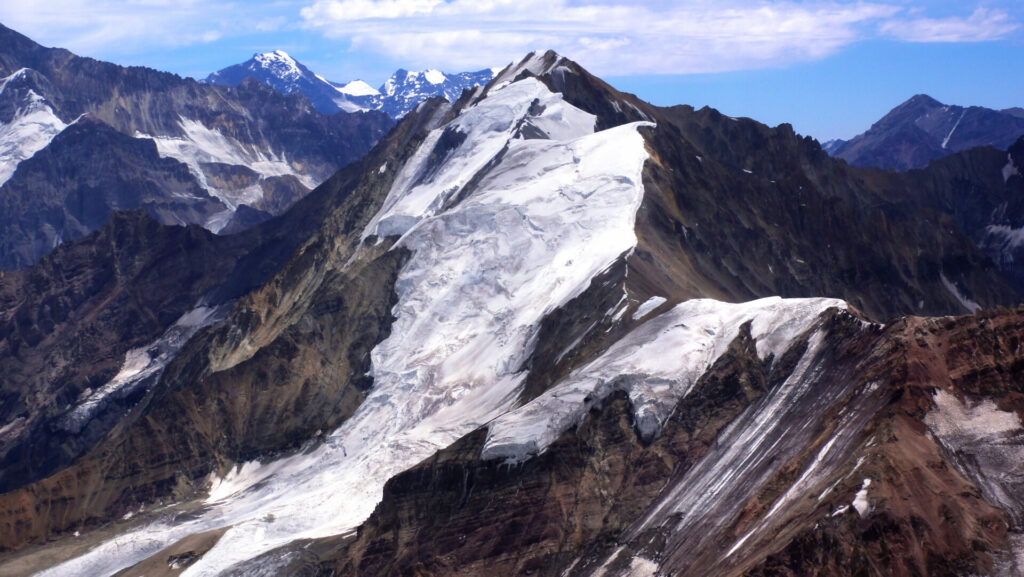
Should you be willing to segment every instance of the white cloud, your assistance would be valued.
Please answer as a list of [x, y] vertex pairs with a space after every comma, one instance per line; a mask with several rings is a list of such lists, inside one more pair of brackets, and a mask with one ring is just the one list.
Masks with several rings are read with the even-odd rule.
[[330, 37], [349, 39], [356, 50], [369, 50], [415, 66], [443, 66], [449, 69], [479, 67], [510, 61], [533, 49], [552, 48], [577, 60], [598, 74], [718, 72], [786, 65], [790, 63], [824, 58], [855, 42], [872, 37], [881, 29], [884, 35], [924, 42], [930, 29], [934, 41], [961, 41], [966, 38], [982, 38], [982, 28], [994, 39], [1016, 27], [1005, 14], [979, 10], [967, 19], [913, 20], [916, 32], [902, 37], [893, 18], [914, 14], [914, 7], [888, 0], [874, 2], [771, 0], [685, 0], [673, 2], [647, 1], [549, 0], [319, 0], [300, 11], [307, 27]]
[[15, 2], [4, 2], [0, 10], [0, 19], [6, 25], [44, 44], [64, 47], [81, 54], [98, 55], [111, 52], [126, 53], [158, 47], [170, 48], [215, 42], [243, 26], [267, 28], [271, 23], [268, 19], [259, 22], [239, 5], [211, 0], [131, 0], [127, 1], [105, 0], [19, 0]]
[[1002, 38], [1020, 28], [1019, 24], [1012, 21], [1006, 12], [982, 8], [978, 8], [967, 18], [954, 17], [940, 18], [921, 18], [905, 20], [889, 20], [881, 26], [881, 33], [909, 42], [983, 42]]

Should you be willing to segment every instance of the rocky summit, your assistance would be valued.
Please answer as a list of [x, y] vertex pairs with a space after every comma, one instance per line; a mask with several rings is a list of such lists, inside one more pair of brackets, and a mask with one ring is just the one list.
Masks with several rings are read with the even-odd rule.
[[[363, 157], [337, 172], [278, 216], [231, 235], [160, 223], [143, 210], [117, 213], [97, 230], [61, 245], [27, 269], [0, 276], [0, 575], [214, 575], [877, 576], [1024, 575], [1024, 368], [1022, 285], [1005, 245], [993, 253], [992, 226], [1017, 227], [1011, 202], [1002, 221], [987, 212], [1020, 187], [1018, 150], [973, 149], [905, 174], [860, 168], [832, 158], [811, 138], [705, 108], [654, 106], [613, 88], [560, 54], [533, 52], [453, 102], [434, 97], [413, 108]], [[161, 169], [151, 147], [134, 156], [151, 170]]]
[[847, 141], [832, 140], [824, 146], [830, 154], [857, 166], [871, 166], [885, 169], [906, 170], [925, 167], [933, 160], [973, 148], [987, 146], [1005, 150], [1024, 135], [1024, 117], [1019, 109], [994, 110], [978, 106], [963, 107], [943, 104], [924, 94], [918, 94], [895, 108], [864, 132]]

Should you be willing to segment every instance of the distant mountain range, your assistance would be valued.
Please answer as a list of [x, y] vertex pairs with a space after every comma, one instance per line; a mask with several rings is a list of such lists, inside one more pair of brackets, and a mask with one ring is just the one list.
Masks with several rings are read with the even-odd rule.
[[899, 105], [877, 122], [867, 131], [847, 141], [833, 140], [823, 144], [823, 148], [832, 156], [844, 159], [852, 165], [899, 170], [922, 168], [935, 159], [978, 146], [992, 146], [1004, 151], [1024, 133], [1024, 109], [1016, 108], [997, 110], [976, 106], [964, 107], [944, 104], [926, 95], [919, 94]]
[[395, 119], [401, 118], [421, 102], [431, 97], [440, 96], [450, 101], [456, 101], [464, 90], [486, 84], [499, 69], [485, 69], [473, 72], [443, 73], [437, 70], [411, 71], [399, 68], [378, 90], [361, 80], [355, 80], [345, 83], [333, 82], [317, 74], [282, 50], [255, 54], [248, 61], [225, 68], [211, 74], [201, 82], [235, 87], [250, 76], [285, 95], [300, 92], [306, 95], [317, 109], [327, 115], [340, 111], [353, 112], [357, 111], [380, 110]]
[[[330, 115], [319, 113], [302, 94], [285, 96], [251, 79], [232, 88], [206, 85], [176, 75], [140, 67], [126, 67], [77, 56], [65, 50], [44, 47], [0, 25], [0, 270], [25, 267], [63, 242], [83, 236], [101, 226], [115, 210], [143, 208], [163, 224], [197, 224], [215, 232], [234, 231], [279, 213], [343, 166], [363, 156], [394, 124], [382, 112]], [[243, 219], [235, 220], [236, 210], [244, 205]]]

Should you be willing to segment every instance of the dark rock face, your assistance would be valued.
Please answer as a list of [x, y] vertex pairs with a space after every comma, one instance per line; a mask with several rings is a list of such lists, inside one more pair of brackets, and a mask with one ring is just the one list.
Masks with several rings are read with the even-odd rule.
[[0, 293], [4, 294], [0, 311], [0, 365], [3, 377], [0, 381], [0, 420], [18, 425], [5, 431], [0, 442], [0, 486], [4, 492], [43, 477], [63, 467], [102, 438], [138, 398], [116, 401], [97, 413], [92, 422], [76, 429], [61, 425], [69, 407], [79, 404], [81, 396], [101, 387], [117, 373], [126, 351], [153, 341], [199, 301], [200, 297], [220, 283], [238, 252], [217, 243], [213, 234], [197, 227], [163, 227], [143, 211], [118, 212], [105, 226], [82, 240], [63, 245], [29, 270], [0, 276]]
[[27, 266], [62, 242], [76, 239], [98, 228], [114, 211], [143, 208], [163, 224], [200, 223], [226, 208], [223, 203], [199, 187], [187, 166], [174, 159], [160, 157], [152, 141], [125, 136], [101, 122], [84, 117], [57, 136], [46, 148], [22, 163], [11, 179], [0, 188], [0, 269], [18, 269]]
[[[11, 90], [0, 97], [0, 119], [18, 113], [25, 97], [41, 99], [38, 104], [69, 128], [37, 154], [41, 157], [34, 163], [7, 160], [15, 174], [3, 187], [0, 196], [5, 197], [4, 226], [0, 236], [0, 267], [7, 269], [26, 267], [59, 242], [65, 242], [96, 229], [113, 210], [143, 207], [163, 223], [198, 224], [217, 231], [227, 222], [236, 206], [242, 202], [268, 214], [280, 214], [286, 207], [342, 167], [361, 157], [394, 123], [385, 115], [377, 112], [325, 115], [316, 111], [302, 94], [287, 97], [252, 80], [233, 88], [202, 85], [191, 80], [145, 68], [125, 68], [38, 45], [17, 33], [0, 25], [0, 75], [8, 76], [18, 72]], [[208, 150], [201, 146], [174, 151], [175, 145], [198, 135], [211, 134], [219, 144]], [[277, 168], [265, 174], [252, 171], [260, 159], [276, 159]], [[257, 221], [250, 216], [235, 221], [232, 231]], [[27, 193], [42, 183], [43, 194]], [[150, 137], [159, 140], [163, 148], [154, 147]]]
[[857, 166], [902, 170], [925, 167], [933, 160], [961, 151], [980, 146], [992, 146], [1004, 150], [1024, 134], [1024, 118], [1010, 110], [998, 111], [976, 106], [969, 107], [947, 106], [925, 95], [916, 95], [893, 110], [876, 123], [866, 132], [848, 141], [838, 143], [829, 150], [830, 154]]

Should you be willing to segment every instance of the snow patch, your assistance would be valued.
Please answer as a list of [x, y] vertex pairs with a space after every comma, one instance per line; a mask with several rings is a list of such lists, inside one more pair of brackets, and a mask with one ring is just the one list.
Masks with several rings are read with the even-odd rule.
[[968, 110], [964, 109], [959, 117], [950, 131], [944, 139], [941, 145], [941, 148], [946, 149], [949, 142], [953, 134], [959, 125], [967, 111]]
[[1014, 161], [1012, 155], [1008, 153], [1007, 156], [1007, 163], [1002, 169], [1002, 175], [1005, 183], [1013, 176], [1020, 174], [1018, 167], [1015, 166]]
[[975, 313], [982, 308], [978, 303], [964, 296], [955, 284], [947, 278], [944, 274], [940, 273], [941, 280], [946, 289], [956, 298], [961, 305], [971, 313]]
[[865, 517], [870, 512], [871, 508], [868, 498], [868, 489], [871, 484], [871, 479], [865, 478], [863, 481], [861, 489], [859, 490], [851, 504], [861, 517]]
[[435, 85], [444, 83], [447, 79], [445, 75], [441, 72], [435, 69], [431, 69], [423, 72], [424, 79], [428, 82]]
[[633, 320], [638, 320], [644, 317], [662, 304], [666, 302], [666, 298], [659, 296], [653, 296], [638, 307], [632, 316]]
[[354, 80], [335, 90], [339, 92], [351, 96], [379, 96], [381, 93], [367, 83], [361, 80]]

